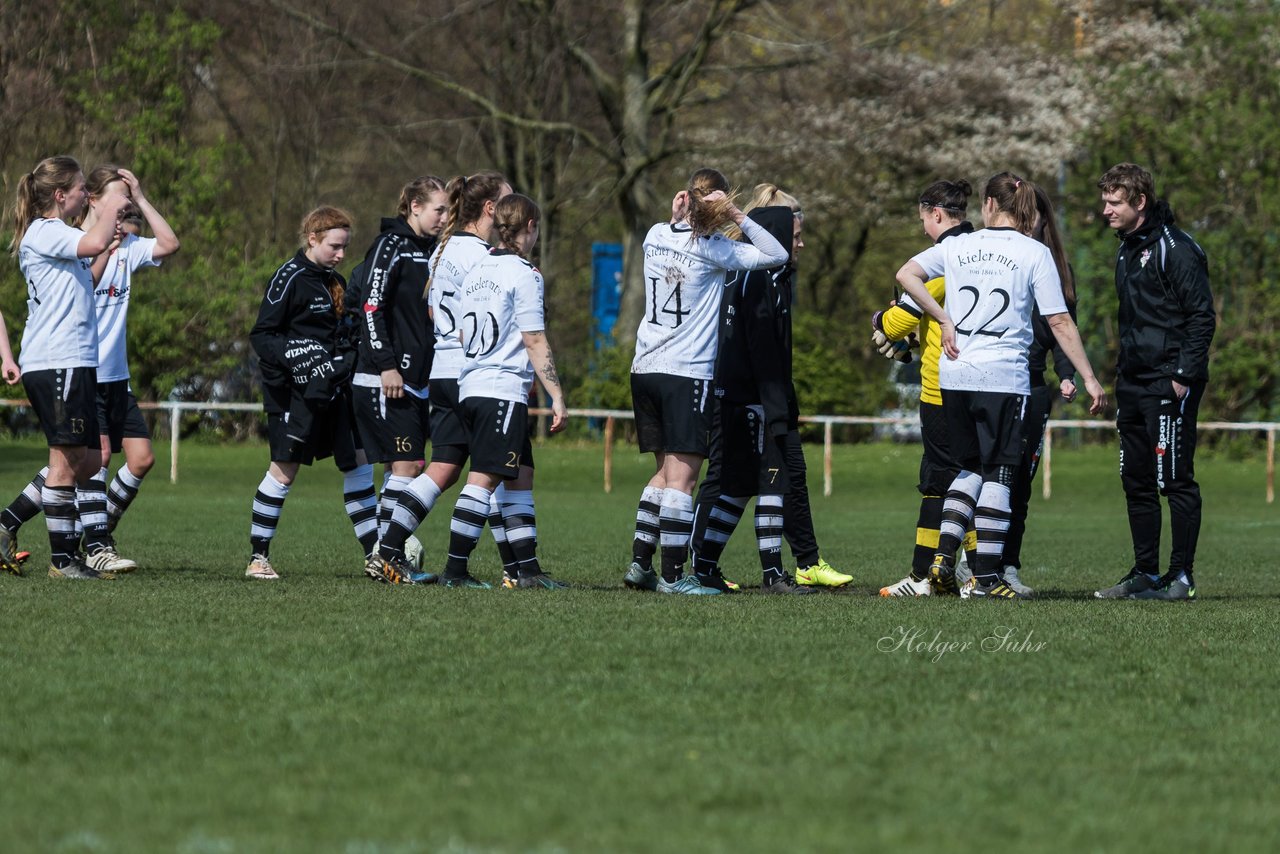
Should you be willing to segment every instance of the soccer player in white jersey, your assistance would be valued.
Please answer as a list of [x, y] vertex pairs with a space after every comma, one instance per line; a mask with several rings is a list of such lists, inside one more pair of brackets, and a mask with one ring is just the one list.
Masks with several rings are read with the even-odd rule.
[[[540, 212], [533, 200], [520, 194], [508, 194], [497, 203], [494, 216], [497, 244], [487, 257], [473, 266], [460, 287], [458, 320], [464, 360], [459, 379], [460, 411], [467, 435], [471, 463], [467, 481], [456, 502], [450, 526], [451, 536], [444, 579], [469, 577], [467, 563], [488, 517], [492, 493], [503, 483], [514, 493], [532, 490], [531, 445], [528, 430], [528, 401], [535, 375], [550, 399], [553, 434], [567, 425], [566, 405], [547, 337], [543, 305], [544, 281], [539, 271], [526, 259], [538, 240]], [[505, 500], [501, 508], [509, 545], [517, 563], [516, 588], [557, 590], [568, 586], [543, 572], [536, 555], [536, 526], [531, 510]]]
[[[45, 159], [18, 181], [12, 253], [16, 254], [27, 285], [29, 314], [19, 353], [23, 385], [49, 442], [49, 472], [40, 491], [51, 545], [49, 575], [54, 578], [113, 579], [108, 563], [116, 555], [104, 553], [109, 542], [105, 500], [100, 508], [86, 501], [79, 511], [91, 565], [78, 558], [77, 488], [84, 490], [101, 466], [95, 395], [98, 342], [90, 261], [105, 251], [113, 241], [122, 211], [131, 202], [123, 187], [103, 198], [97, 223], [85, 233], [64, 221], [79, 217], [89, 199], [80, 165], [73, 157], [57, 156]], [[16, 544], [6, 528], [0, 527], [0, 551], [6, 570], [16, 573]]]
[[[97, 393], [102, 466], [95, 479], [106, 494], [109, 528], [113, 530], [135, 497], [142, 480], [155, 463], [150, 435], [130, 385], [126, 341], [127, 319], [134, 272], [144, 267], [159, 266], [162, 260], [178, 251], [181, 243], [167, 221], [147, 199], [135, 174], [128, 170], [105, 164], [94, 169], [88, 177], [89, 211], [81, 227], [90, 230], [99, 215], [100, 199], [122, 184], [134, 203], [121, 224], [110, 252], [95, 260], [95, 303], [98, 321], [99, 357]], [[111, 454], [123, 451], [126, 459], [107, 489], [107, 475]], [[138, 236], [143, 219], [154, 235], [151, 239]]]
[[[88, 232], [96, 225], [103, 202], [112, 193], [126, 192], [133, 201], [118, 225], [112, 245], [92, 262], [98, 336], [97, 411], [100, 436], [101, 466], [84, 492], [91, 512], [104, 505], [108, 516], [108, 531], [112, 533], [154, 463], [149, 431], [130, 387], [126, 340], [127, 314], [131, 298], [133, 273], [144, 266], [158, 266], [162, 259], [179, 250], [179, 240], [165, 219], [146, 198], [134, 173], [113, 165], [101, 165], [92, 170], [85, 182], [89, 200], [79, 229]], [[13, 534], [41, 510], [40, 491], [49, 470], [45, 467], [0, 515], [0, 524]], [[99, 556], [94, 568], [119, 573], [135, 570], [136, 562], [107, 552]], [[123, 450], [127, 459], [108, 488], [107, 477], [111, 455]], [[154, 239], [137, 237], [144, 218], [155, 234]]]
[[[446, 186], [450, 207], [441, 241], [432, 255], [429, 300], [435, 335], [435, 353], [430, 376], [430, 394], [432, 454], [424, 476], [415, 479], [414, 490], [404, 489], [410, 503], [406, 512], [421, 519], [428, 514], [437, 496], [457, 481], [469, 455], [469, 434], [461, 418], [457, 383], [465, 361], [460, 338], [461, 283], [474, 265], [488, 256], [491, 242], [496, 239], [494, 216], [498, 201], [511, 193], [511, 186], [499, 172], [483, 172], [470, 176], [456, 176]], [[509, 545], [503, 522], [503, 503], [516, 504], [531, 518], [534, 512], [531, 488], [519, 490], [502, 484], [492, 494], [487, 518], [503, 562], [503, 587], [513, 587], [517, 579], [517, 563]], [[445, 575], [439, 580], [446, 587], [483, 587], [488, 585], [468, 575], [452, 577]], [[532, 483], [533, 462], [531, 457], [521, 463], [529, 469], [522, 481]], [[383, 559], [395, 556], [384, 551]]]
[[[714, 168], [697, 170], [673, 201], [672, 221], [653, 225], [644, 242], [645, 312], [639, 326], [630, 379], [640, 450], [655, 455], [656, 473], [642, 492], [633, 544], [633, 559], [623, 581], [629, 588], [690, 595], [720, 594], [720, 590], [702, 586], [694, 574], [684, 575], [694, 517], [693, 488], [708, 452], [712, 412], [709, 397], [715, 362], [720, 302], [727, 271], [764, 269], [784, 264], [789, 252], [772, 234], [752, 221], [733, 203], [726, 178]], [[718, 230], [730, 222], [738, 224], [749, 243], [731, 240]], [[653, 554], [661, 547], [661, 577], [652, 568]]]
[[[939, 547], [929, 574], [936, 584], [947, 584], [954, 573], [952, 562], [971, 519], [979, 537], [974, 575], [960, 590], [963, 598], [1025, 599], [1001, 580], [1002, 556], [1010, 518], [1010, 490], [1025, 440], [1021, 423], [1030, 386], [1027, 356], [1033, 339], [1032, 310], [1036, 307], [1049, 323], [1060, 346], [1076, 368], [1091, 399], [1091, 414], [1105, 409], [1106, 395], [1094, 374], [1063, 298], [1059, 273], [1048, 247], [1029, 236], [1037, 219], [1035, 186], [1010, 172], [994, 175], [986, 184], [982, 211], [985, 229], [957, 235], [922, 252], [902, 266], [896, 278], [913, 300], [940, 324], [943, 355], [939, 367], [939, 380], [955, 458], [963, 467], [946, 494]], [[945, 275], [945, 310], [930, 294], [925, 282]]]

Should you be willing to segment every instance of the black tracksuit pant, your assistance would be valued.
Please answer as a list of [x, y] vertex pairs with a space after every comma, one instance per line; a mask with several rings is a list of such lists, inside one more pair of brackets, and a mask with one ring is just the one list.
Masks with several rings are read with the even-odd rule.
[[1170, 509], [1172, 544], [1169, 572], [1192, 571], [1201, 522], [1201, 493], [1193, 474], [1198, 408], [1206, 386], [1203, 381], [1192, 384], [1183, 400], [1177, 400], [1170, 378], [1134, 379], [1122, 375], [1117, 378], [1116, 394], [1121, 477], [1126, 497], [1136, 569], [1149, 574], [1160, 574], [1161, 507], [1159, 497], [1165, 495]]
[[[799, 430], [788, 430], [783, 443], [783, 453], [790, 484], [784, 503], [784, 536], [799, 567], [806, 568], [817, 563], [819, 556], [819, 549], [814, 529], [807, 486], [807, 467]], [[707, 470], [699, 486], [696, 498], [696, 512], [695, 533], [705, 530], [706, 516], [721, 493], [721, 475], [723, 462], [721, 426], [718, 402], [711, 435], [711, 447]]]
[[1011, 521], [1003, 553], [1003, 564], [1021, 568], [1021, 551], [1033, 482], [1040, 460], [1045, 429], [1050, 416], [1054, 396], [1059, 393], [1058, 386], [1043, 385], [1032, 385], [1023, 419], [1024, 434], [1026, 438], [1023, 457], [1011, 487]]

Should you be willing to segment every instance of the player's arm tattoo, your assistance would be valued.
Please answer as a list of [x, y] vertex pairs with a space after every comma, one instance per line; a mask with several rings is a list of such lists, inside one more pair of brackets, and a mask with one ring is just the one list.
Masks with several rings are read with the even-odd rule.
[[560, 382], [549, 342], [545, 334], [545, 330], [536, 330], [524, 333], [526, 346], [530, 350], [531, 354], [536, 350], [541, 358], [534, 360], [543, 362], [537, 369], [545, 385], [560, 387]]
[[559, 386], [560, 382], [554, 361], [553, 355], [548, 348], [546, 362], [542, 370], [544, 380], [549, 384], [553, 384]]

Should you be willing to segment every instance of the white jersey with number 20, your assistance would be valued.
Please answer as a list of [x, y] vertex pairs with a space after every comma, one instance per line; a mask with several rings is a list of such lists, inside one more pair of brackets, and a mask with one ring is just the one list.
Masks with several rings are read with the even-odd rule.
[[459, 400], [476, 397], [527, 403], [535, 373], [524, 345], [523, 334], [545, 330], [543, 303], [544, 281], [540, 272], [516, 253], [495, 249], [490, 255], [473, 266], [461, 285], [459, 296], [459, 323], [464, 361], [459, 380]]
[[752, 243], [734, 241], [720, 234], [696, 239], [687, 225], [655, 224], [644, 240], [645, 310], [638, 328], [632, 373], [659, 373], [698, 379], [712, 379], [717, 345], [719, 307], [726, 271], [762, 269], [783, 264], [789, 252], [766, 230], [747, 217], [742, 224], [743, 233]]
[[1010, 228], [989, 228], [952, 237], [913, 257], [929, 279], [945, 275], [947, 312], [956, 326], [957, 360], [941, 355], [938, 380], [943, 390], [993, 391], [1027, 395], [1030, 391], [1028, 353], [1033, 340], [1032, 313], [1033, 305], [1045, 316], [1066, 312], [1060, 278], [1048, 247]]

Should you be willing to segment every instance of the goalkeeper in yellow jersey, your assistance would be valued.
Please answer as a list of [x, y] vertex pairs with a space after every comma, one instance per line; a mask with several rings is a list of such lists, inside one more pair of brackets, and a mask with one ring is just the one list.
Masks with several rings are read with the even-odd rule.
[[[941, 330], [936, 322], [904, 295], [897, 304], [872, 316], [873, 343], [884, 356], [910, 362], [908, 337], [918, 329], [922, 342], [920, 416], [923, 448], [918, 489], [922, 495], [911, 572], [906, 578], [880, 590], [880, 596], [915, 596], [958, 592], [953, 575], [940, 584], [930, 583], [929, 570], [938, 546], [945, 494], [961, 468], [953, 459], [948, 444], [948, 429], [939, 384], [939, 361], [941, 353]], [[972, 187], [964, 179], [956, 181], [938, 181], [928, 187], [919, 198], [919, 216], [926, 234], [936, 243], [975, 229], [964, 217]], [[945, 297], [944, 278], [938, 277], [926, 283], [930, 293], [941, 305]], [[966, 532], [964, 547], [967, 552], [976, 547], [974, 531]]]

